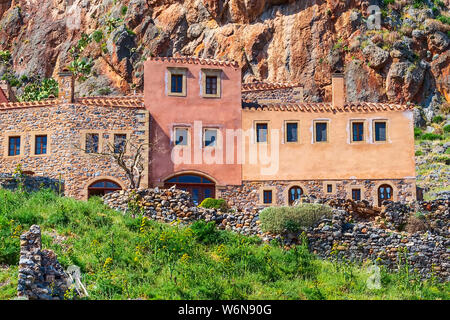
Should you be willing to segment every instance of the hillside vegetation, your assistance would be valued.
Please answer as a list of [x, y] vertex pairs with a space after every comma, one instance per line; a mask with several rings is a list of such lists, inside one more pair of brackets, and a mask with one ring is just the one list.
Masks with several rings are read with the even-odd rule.
[[424, 196], [425, 200], [448, 197], [450, 194], [450, 123], [441, 116], [434, 117], [432, 125], [423, 129], [415, 128], [415, 132], [416, 144], [415, 149], [416, 171], [417, 185], [424, 189]]
[[0, 299], [13, 299], [16, 294], [20, 234], [32, 224], [39, 224], [43, 231], [43, 247], [53, 249], [64, 267], [74, 264], [81, 268], [84, 282], [90, 295], [89, 299], [450, 299], [448, 283], [440, 284], [434, 279], [423, 282], [418, 280], [404, 267], [397, 273], [389, 273], [381, 268], [381, 289], [368, 289], [367, 284], [368, 274], [365, 266], [358, 266], [347, 263], [324, 262], [308, 252], [306, 245], [284, 250], [275, 243], [268, 245], [255, 238], [240, 236], [227, 231], [218, 231], [214, 225], [198, 222], [190, 226], [162, 224], [142, 217], [134, 218], [106, 208], [98, 198], [85, 202], [59, 196], [48, 190], [30, 194], [0, 190]]

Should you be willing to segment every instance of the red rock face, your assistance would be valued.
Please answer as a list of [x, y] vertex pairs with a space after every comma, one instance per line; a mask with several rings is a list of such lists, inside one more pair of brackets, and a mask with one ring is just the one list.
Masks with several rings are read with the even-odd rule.
[[[237, 61], [242, 68], [245, 82], [256, 80], [301, 82], [305, 87], [305, 98], [313, 100], [324, 100], [331, 79], [330, 73], [338, 71], [346, 73], [348, 99], [366, 99], [370, 101], [409, 101], [420, 103], [428, 100], [429, 96], [439, 93], [448, 99], [449, 51], [449, 26], [439, 22], [424, 10], [409, 9], [400, 1], [392, 7], [394, 14], [384, 17], [381, 30], [368, 30], [366, 21], [369, 17], [367, 2], [267, 0], [192, 0], [180, 1], [158, 0], [126, 0], [114, 5], [111, 1], [95, 0], [86, 3], [79, 0], [0, 0], [0, 50], [10, 50], [12, 57], [12, 69], [18, 76], [31, 75], [52, 76], [59, 67], [69, 64], [72, 60], [69, 49], [75, 45], [83, 33], [89, 34], [101, 30], [104, 36], [100, 42], [92, 41], [81, 55], [93, 59], [92, 71], [97, 78], [76, 85], [81, 94], [92, 94], [105, 87], [117, 93], [127, 93], [135, 88], [143, 90], [143, 61], [150, 56], [172, 56], [176, 54]], [[376, 45], [379, 50], [374, 53], [364, 47]], [[414, 27], [407, 27], [405, 16]], [[443, 8], [441, 14], [447, 14]]]

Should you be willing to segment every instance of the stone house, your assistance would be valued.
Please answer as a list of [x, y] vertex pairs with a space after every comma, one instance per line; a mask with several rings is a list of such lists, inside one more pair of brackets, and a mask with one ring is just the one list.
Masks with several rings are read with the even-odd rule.
[[[169, 58], [155, 57], [145, 61], [143, 96], [74, 98], [73, 78], [69, 72], [61, 72], [59, 97], [52, 100], [22, 103], [0, 103], [0, 123], [2, 130], [0, 137], [0, 172], [11, 172], [18, 163], [26, 170], [37, 176], [46, 176], [64, 181], [66, 195], [81, 198], [129, 187], [124, 172], [111, 159], [96, 154], [108, 144], [114, 145], [123, 139], [146, 144], [145, 157], [146, 164], [141, 187], [168, 187], [174, 185], [191, 193], [196, 203], [207, 197], [223, 198], [238, 208], [290, 204], [302, 196], [352, 198], [377, 204], [384, 200], [411, 201], [416, 197], [413, 122], [412, 106], [406, 105], [346, 101], [344, 77], [339, 74], [332, 75], [331, 102], [312, 103], [303, 101], [303, 87], [297, 83], [241, 83], [241, 71], [236, 63], [207, 59], [180, 57]], [[94, 140], [95, 152], [86, 153], [87, 144], [91, 145]], [[157, 150], [151, 150], [150, 145], [158, 146]]]

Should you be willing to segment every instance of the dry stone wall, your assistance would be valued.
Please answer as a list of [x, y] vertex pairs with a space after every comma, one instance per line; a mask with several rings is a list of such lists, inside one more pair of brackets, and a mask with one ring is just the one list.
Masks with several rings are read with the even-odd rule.
[[[449, 281], [450, 263], [449, 265], [450, 225], [449, 200], [443, 200], [410, 204], [385, 201], [381, 208], [374, 207], [367, 201], [354, 202], [350, 200], [338, 199], [331, 200], [310, 198], [305, 201], [329, 204], [333, 209], [333, 219], [323, 219], [306, 231], [311, 251], [324, 258], [347, 259], [358, 263], [368, 259], [392, 269], [396, 269], [407, 262], [423, 278], [429, 278], [433, 274], [442, 280]], [[225, 229], [245, 235], [256, 235], [266, 242], [274, 240], [287, 247], [299, 243], [300, 234], [289, 234], [277, 235], [263, 232], [260, 227], [259, 214], [261, 210], [257, 208], [224, 212], [217, 210], [194, 207], [189, 193], [174, 188], [168, 189], [155, 188], [132, 191], [123, 190], [105, 195], [102, 200], [110, 207], [131, 214], [141, 213], [149, 218], [164, 222], [181, 221], [188, 224], [197, 220], [214, 221], [219, 229]], [[415, 212], [420, 212], [426, 222], [427, 227], [419, 232], [410, 233], [395, 229], [399, 227], [404, 228], [404, 225]]]
[[28, 191], [36, 191], [42, 188], [48, 188], [52, 189], [57, 192], [64, 192], [64, 185], [63, 181], [49, 178], [50, 177], [36, 176], [23, 175], [22, 178], [15, 177], [13, 174], [0, 174], [0, 188], [12, 190], [18, 189], [20, 185], [23, 184], [24, 189]]
[[57, 260], [54, 252], [50, 250], [42, 250], [41, 245], [41, 228], [37, 225], [32, 225], [29, 230], [20, 236], [20, 257], [19, 264], [18, 297], [33, 300], [59, 300], [64, 299], [64, 295], [70, 284], [68, 277]]

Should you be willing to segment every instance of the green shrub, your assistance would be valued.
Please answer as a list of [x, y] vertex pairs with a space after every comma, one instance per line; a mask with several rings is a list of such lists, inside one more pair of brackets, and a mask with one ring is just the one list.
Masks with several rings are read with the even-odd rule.
[[281, 233], [287, 231], [296, 232], [303, 228], [307, 228], [312, 226], [324, 217], [330, 217], [332, 213], [331, 209], [329, 206], [318, 204], [310, 204], [306, 203], [293, 207], [270, 207], [265, 209], [260, 213], [261, 227], [264, 232]]
[[415, 152], [415, 156], [422, 156], [423, 154], [423, 152], [419, 150]]
[[46, 78], [41, 81], [37, 81], [31, 82], [24, 88], [24, 92], [19, 98], [20, 101], [37, 101], [49, 98], [51, 96], [57, 97], [58, 95], [59, 87], [58, 83], [55, 79], [51, 78]]
[[226, 211], [228, 208], [226, 201], [224, 199], [220, 199], [206, 198], [200, 203], [199, 207], [211, 209], [219, 209], [223, 211]]
[[422, 131], [420, 128], [415, 127], [414, 130], [414, 135], [416, 139], [420, 139], [420, 136], [421, 138], [423, 132]]
[[449, 133], [450, 131], [450, 124], [448, 124], [443, 127], [444, 132]]
[[421, 136], [422, 141], [423, 140], [441, 140], [443, 139], [442, 135], [431, 133], [426, 133]]
[[441, 123], [443, 121], [443, 117], [440, 115], [436, 115], [438, 116], [433, 117], [432, 122], [435, 123]]
[[206, 222], [202, 220], [199, 220], [194, 223], [190, 227], [196, 240], [202, 243], [208, 244], [212, 243], [216, 243], [218, 240], [220, 235], [219, 232], [216, 227], [216, 224], [213, 222], [206, 223]]
[[438, 20], [443, 23], [446, 24], [450, 24], [450, 17], [444, 16], [445, 15], [441, 15], [437, 17], [437, 21]]
[[91, 36], [93, 40], [97, 43], [100, 43], [103, 39], [104, 38], [103, 31], [101, 30], [97, 30], [93, 32]]
[[4, 63], [8, 63], [9, 62], [11, 58], [11, 54], [9, 50], [3, 51], [4, 50], [0, 50], [0, 61]]

